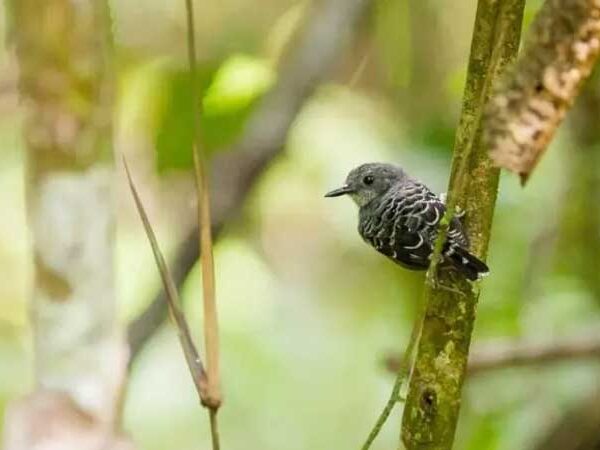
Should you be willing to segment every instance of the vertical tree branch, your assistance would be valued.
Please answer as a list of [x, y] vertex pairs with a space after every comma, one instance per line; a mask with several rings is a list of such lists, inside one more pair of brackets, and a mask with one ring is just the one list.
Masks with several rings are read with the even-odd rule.
[[[37, 0], [15, 0], [11, 3], [13, 36], [20, 70], [20, 93], [25, 113], [24, 132], [26, 146], [27, 204], [32, 237], [34, 272], [34, 286], [31, 306], [37, 391], [15, 410], [23, 425], [19, 427], [8, 417], [9, 428], [22, 437], [18, 448], [45, 448], [52, 441], [57, 448], [91, 448], [91, 443], [73, 445], [74, 440], [95, 432], [109, 433], [105, 438], [106, 448], [112, 448], [110, 435], [118, 417], [118, 406], [126, 365], [127, 353], [116, 326], [113, 254], [114, 234], [112, 132], [113, 79], [109, 15], [107, 1]], [[50, 437], [31, 429], [36, 419], [44, 421], [44, 414], [56, 416], [54, 435]], [[97, 424], [103, 430], [91, 430], [90, 424]]]
[[[459, 413], [462, 385], [464, 379], [479, 290], [452, 272], [441, 272], [437, 278], [435, 259], [428, 273], [428, 279], [439, 279], [437, 285], [427, 284], [424, 295], [425, 309], [413, 371], [410, 378], [408, 394], [402, 422], [402, 439], [407, 449], [451, 449]], [[493, 167], [481, 142], [483, 108], [490, 95], [491, 86], [505, 67], [516, 56], [520, 35], [524, 0], [479, 0], [476, 17], [461, 117], [456, 137], [452, 173], [449, 189], [448, 209], [436, 247], [438, 257], [455, 205], [460, 205], [466, 212], [465, 224], [474, 254], [482, 258], [486, 255], [497, 191], [498, 170]]]

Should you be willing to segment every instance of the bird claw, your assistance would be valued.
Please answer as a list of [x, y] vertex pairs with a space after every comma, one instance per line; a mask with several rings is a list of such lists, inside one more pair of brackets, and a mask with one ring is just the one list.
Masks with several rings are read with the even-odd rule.
[[461, 219], [465, 216], [466, 212], [466, 211], [459, 206], [455, 206], [455, 214], [454, 214], [456, 218]]
[[[459, 219], [463, 218], [467, 212], [463, 209], [458, 205], [455, 206], [454, 216]], [[441, 202], [445, 205], [446, 205], [447, 199], [447, 194], [446, 192], [439, 194], [439, 198]]]

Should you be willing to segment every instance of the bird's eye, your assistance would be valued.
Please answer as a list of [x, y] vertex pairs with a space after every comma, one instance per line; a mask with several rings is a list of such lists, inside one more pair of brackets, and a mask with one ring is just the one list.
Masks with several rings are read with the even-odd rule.
[[363, 178], [363, 183], [366, 185], [371, 185], [374, 181], [374, 177], [370, 175], [368, 175]]

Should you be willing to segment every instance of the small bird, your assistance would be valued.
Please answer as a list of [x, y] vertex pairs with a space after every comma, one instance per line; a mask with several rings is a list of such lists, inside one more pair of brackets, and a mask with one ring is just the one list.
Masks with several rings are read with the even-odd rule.
[[[426, 270], [429, 266], [438, 231], [438, 225], [445, 212], [445, 199], [440, 199], [423, 184], [406, 174], [402, 168], [390, 164], [380, 163], [366, 163], [352, 170], [348, 175], [344, 186], [327, 193], [324, 197], [334, 197], [349, 194], [359, 207], [359, 221], [358, 230], [362, 238], [378, 251], [409, 270]], [[486, 264], [470, 253], [468, 249], [469, 244], [458, 216], [451, 221], [443, 251], [441, 265], [453, 267], [473, 282], [488, 274], [489, 270]]]

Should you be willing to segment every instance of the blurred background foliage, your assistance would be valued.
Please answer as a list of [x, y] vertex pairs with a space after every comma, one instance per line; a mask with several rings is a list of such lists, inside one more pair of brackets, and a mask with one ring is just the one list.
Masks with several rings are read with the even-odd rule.
[[[365, 246], [356, 233], [356, 209], [349, 201], [323, 199], [323, 192], [340, 184], [349, 170], [363, 161], [395, 161], [439, 192], [445, 189], [465, 74], [475, 8], [473, 1], [377, 0], [361, 24], [357, 41], [345, 54], [328, 84], [321, 86], [295, 120], [282, 155], [265, 172], [235, 221], [228, 223], [215, 248], [221, 328], [225, 401], [221, 422], [222, 446], [229, 449], [250, 448], [300, 450], [312, 448], [358, 448], [388, 396], [392, 379], [382, 360], [406, 345], [424, 276], [400, 269]], [[525, 190], [514, 176], [502, 176], [489, 258], [492, 275], [484, 282], [473, 343], [500, 338], [558, 339], [600, 325], [598, 166], [588, 163], [600, 153], [600, 133], [585, 136], [568, 122]], [[193, 181], [191, 175], [191, 126], [190, 87], [185, 67], [185, 27], [182, 1], [146, 0], [142, 9], [136, 2], [112, 0], [119, 88], [115, 119], [115, 153], [127, 155], [164, 250], [170, 255], [194, 223]], [[202, 137], [209, 154], [227, 151], [239, 136], [249, 115], [277, 78], [277, 63], [303, 21], [307, 3], [293, 0], [197, 2], [197, 31]], [[561, 418], [600, 388], [600, 366], [596, 360], [531, 368], [505, 369], [480, 375], [467, 382], [456, 448], [463, 450], [535, 449]], [[27, 301], [31, 271], [24, 199], [23, 142], [15, 82], [17, 74], [3, 11], [0, 83], [0, 339], [0, 407], [31, 388], [30, 331], [27, 324]], [[143, 450], [205, 448], [209, 438], [205, 415], [200, 409], [172, 326], [168, 325], [150, 340], [132, 368], [124, 410], [124, 426]], [[119, 167], [115, 179], [119, 186], [117, 257], [120, 315], [124, 324], [142, 312], [160, 286], [152, 256]], [[200, 337], [199, 271], [195, 269], [183, 286], [183, 296], [196, 337]], [[397, 410], [373, 448], [396, 448], [400, 415]], [[526, 27], [540, 2], [530, 1], [527, 6]], [[587, 115], [590, 128], [600, 119]]]

